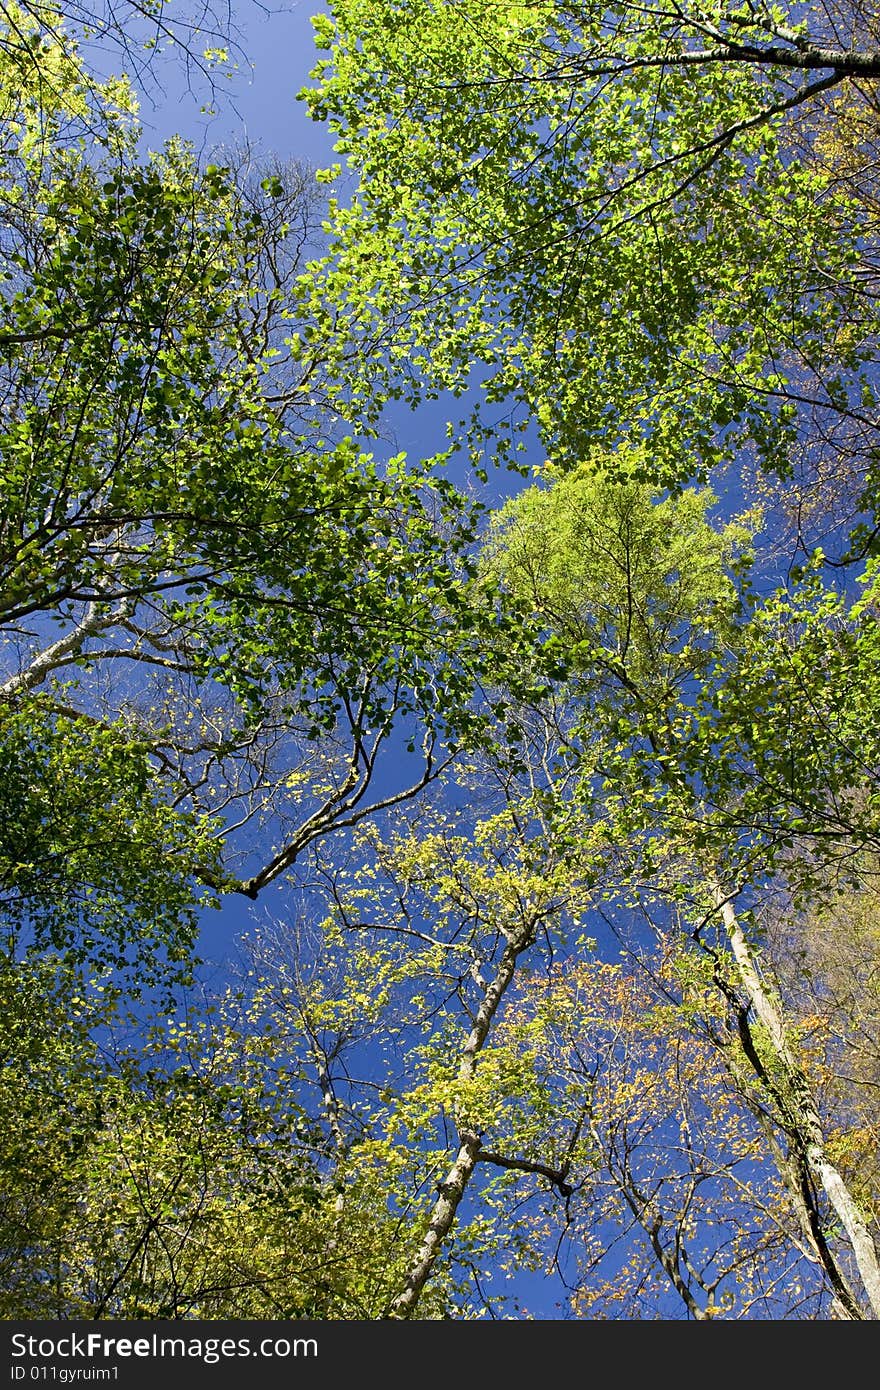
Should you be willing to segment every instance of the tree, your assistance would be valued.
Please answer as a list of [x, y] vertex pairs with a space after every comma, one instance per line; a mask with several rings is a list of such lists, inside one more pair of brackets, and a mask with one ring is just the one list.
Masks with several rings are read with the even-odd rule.
[[8, 962], [28, 956], [60, 953], [72, 968], [113, 971], [134, 995], [163, 979], [170, 986], [190, 979], [199, 908], [209, 901], [201, 882], [219, 871], [215, 824], [182, 814], [151, 792], [152, 777], [146, 748], [120, 723], [98, 727], [91, 721], [54, 713], [44, 701], [33, 701], [25, 709], [4, 709], [0, 718], [3, 826], [0, 838], [0, 908], [4, 959]]
[[[482, 1287], [501, 1242], [518, 1245], [520, 1233], [484, 1203], [486, 1175], [515, 1169], [565, 1186], [565, 1165], [556, 1155], [568, 1116], [555, 1120], [540, 1103], [540, 1082], [511, 1046], [496, 1041], [497, 1025], [527, 961], [544, 961], [561, 926], [588, 901], [594, 875], [590, 846], [583, 838], [572, 851], [561, 841], [557, 852], [540, 837], [540, 809], [518, 802], [453, 828], [441, 808], [414, 810], [412, 821], [383, 836], [377, 826], [363, 827], [356, 871], [328, 863], [323, 874], [330, 906], [326, 942], [313, 977], [305, 987], [275, 943], [260, 955], [267, 996], [290, 1018], [307, 1047], [325, 1102], [326, 1122], [353, 1190], [377, 1172], [383, 1174], [384, 1200], [396, 1222], [396, 1237], [374, 1280], [371, 1317], [393, 1319], [433, 1316], [438, 1296], [451, 1295], [462, 1316], [472, 1316], [487, 1300]], [[361, 1078], [355, 1043], [370, 1039], [368, 1078]], [[348, 1197], [343, 1190], [340, 1211], [343, 1231]], [[573, 857], [581, 867], [580, 879], [568, 862]]]
[[[441, 475], [442, 459], [410, 465], [401, 456], [381, 465], [337, 425], [321, 339], [297, 311], [294, 290], [311, 233], [313, 205], [305, 170], [257, 170], [247, 155], [202, 168], [180, 142], [142, 157], [123, 82], [96, 89], [70, 41], [57, 42], [57, 26], [25, 16], [30, 41], [24, 86], [14, 43], [6, 46], [9, 137], [1, 160], [7, 215], [0, 329], [4, 494], [0, 526], [0, 614], [16, 827], [5, 853], [15, 903], [24, 884], [53, 894], [48, 937], [62, 950], [78, 913], [92, 934], [119, 934], [96, 899], [129, 922], [148, 907], [159, 929], [164, 893], [171, 916], [228, 889], [255, 897], [319, 837], [416, 793], [476, 727], [468, 702], [484, 668], [487, 637], [507, 621], [473, 591], [474, 510]], [[374, 789], [383, 751], [402, 730], [419, 751], [401, 776]], [[41, 778], [71, 815], [48, 818], [33, 788]], [[100, 770], [85, 799], [71, 782], [91, 757]], [[92, 852], [111, 833], [129, 849]], [[178, 943], [193, 940], [192, 917], [183, 918]], [[151, 887], [141, 870], [159, 865]]]
[[864, 856], [861, 881], [851, 887], [839, 887], [815, 907], [795, 911], [786, 900], [768, 906], [764, 927], [766, 944], [787, 1008], [800, 1027], [833, 1129], [839, 1163], [865, 1211], [873, 1214], [877, 1207], [877, 982], [878, 960], [876, 886], [869, 856]]
[[26, 88], [43, 83], [45, 95], [53, 91], [44, 67], [34, 51], [33, 34], [40, 31], [59, 56], [77, 63], [77, 47], [83, 44], [91, 50], [92, 67], [86, 82], [97, 91], [101, 85], [100, 64], [107, 62], [125, 69], [141, 91], [156, 97], [162, 91], [161, 74], [163, 63], [170, 61], [182, 65], [190, 92], [198, 90], [207, 100], [217, 96], [221, 78], [229, 76], [230, 54], [242, 56], [238, 30], [230, 4], [212, 5], [209, 0], [186, 7], [171, 6], [161, 1], [151, 4], [111, 0], [67, 0], [62, 4], [44, 4], [37, 0], [24, 0], [17, 4], [3, 3], [5, 29], [0, 46], [8, 59], [19, 66]]
[[[257, 956], [271, 1010], [288, 1020], [290, 1045], [324, 1099], [326, 1131], [345, 1164], [338, 1219], [377, 1165], [384, 1176], [384, 1201], [398, 1220], [395, 1236], [372, 1280], [371, 1317], [428, 1317], [453, 1268], [471, 1280], [477, 1299], [460, 1284], [456, 1316], [509, 1313], [502, 1278], [532, 1267], [560, 1280], [568, 1304], [579, 1316], [814, 1317], [841, 1315], [835, 1280], [839, 1254], [814, 1248], [834, 1225], [814, 1192], [801, 1193], [797, 1143], [760, 1026], [751, 1023], [734, 956], [704, 922], [695, 941], [688, 912], [670, 910], [673, 845], [653, 870], [652, 889], [609, 807], [578, 804], [578, 760], [559, 748], [560, 722], [549, 706], [523, 714], [528, 769], [513, 773], [504, 747], [473, 770], [479, 804], [423, 806], [386, 834], [371, 825], [347, 868], [328, 860], [320, 867], [332, 911], [324, 948], [304, 951], [283, 922], [261, 941]], [[868, 1189], [849, 1156], [863, 1143], [863, 1120], [831, 1109], [820, 1054], [833, 1034], [792, 1008], [786, 1037], [821, 1104], [828, 1145], [862, 1205]], [[585, 935], [605, 927], [602, 947]], [[626, 964], [607, 958], [621, 944]]]
[[[203, 167], [180, 141], [144, 156], [125, 81], [96, 84], [56, 16], [8, 11], [0, 49], [0, 87], [7, 134], [0, 161], [5, 213], [0, 332], [4, 488], [0, 519], [3, 823], [0, 859], [3, 982], [11, 1000], [6, 1041], [15, 1068], [2, 1104], [23, 1123], [1, 1157], [10, 1195], [3, 1216], [11, 1317], [359, 1316], [371, 1312], [393, 1272], [398, 1219], [386, 1209], [379, 1164], [364, 1160], [337, 1211], [345, 1157], [298, 1103], [304, 1068], [287, 1072], [273, 1051], [275, 1023], [179, 1016], [180, 988], [192, 984], [199, 911], [228, 891], [254, 898], [325, 837], [411, 798], [477, 736], [487, 717], [471, 704], [504, 636], [514, 661], [525, 635], [477, 577], [473, 548], [478, 512], [442, 476], [443, 459], [375, 461], [340, 424], [337, 391], [317, 329], [296, 307], [296, 289], [314, 222], [305, 170], [256, 166], [246, 153]], [[28, 1163], [46, 1106], [58, 1112], [39, 1165]], [[380, 779], [381, 759], [404, 742], [412, 755]], [[136, 1037], [131, 1050], [115, 1045], [117, 1018], [109, 999]], [[422, 1306], [442, 1310], [446, 1292], [434, 1288]], [[166, 1022], [150, 1032], [149, 1008], [157, 1002]]]
[[[877, 218], [870, 173], [876, 60], [869, 46], [752, 10], [715, 16], [569, 5], [339, 4], [317, 27], [334, 52], [311, 99], [364, 180], [349, 209], [331, 202], [332, 249], [322, 263], [307, 262], [319, 209], [305, 172], [230, 152], [203, 166], [182, 142], [143, 154], [126, 82], [96, 83], [54, 13], [8, 9], [0, 38], [4, 279], [0, 296], [3, 492], [0, 522], [1, 983], [14, 1067], [0, 1103], [23, 1120], [2, 1151], [8, 1194], [0, 1214], [8, 1316], [466, 1318], [505, 1307], [485, 1274], [541, 1265], [561, 1270], [575, 1311], [710, 1317], [880, 1316], [870, 1096], [876, 1037], [870, 975], [851, 988], [851, 953], [819, 943], [817, 922], [857, 914], [870, 944], [877, 826], [877, 565], [869, 560], [859, 600], [821, 585], [821, 553], [766, 600], [749, 581], [756, 517], [713, 523], [714, 495], [682, 484], [745, 452], [782, 484], [843, 463], [851, 493], [832, 500], [852, 558], [873, 546], [876, 314], [869, 286]], [[527, 407], [555, 461], [480, 534], [482, 515], [444, 477], [447, 452], [416, 464], [366, 453], [389, 400], [472, 388], [486, 372], [470, 444], [505, 457], [492, 412]], [[300, 889], [292, 919], [258, 939], [249, 983], [203, 1010], [186, 1008], [199, 911], [228, 891], [255, 897], [284, 880]], [[848, 1074], [837, 1037], [857, 1020], [865, 1042]], [[598, 923], [627, 954], [611, 963], [590, 939]], [[37, 1162], [39, 1116], [51, 1097], [58, 1112]]]
[[[774, 717], [765, 722], [755, 703], [754, 662], [778, 664], [760, 617], [744, 624], [735, 590], [723, 567], [731, 539], [710, 529], [703, 517], [707, 499], [689, 495], [657, 505], [641, 483], [614, 484], [592, 476], [595, 465], [556, 481], [552, 489], [530, 489], [502, 510], [488, 559], [545, 616], [552, 641], [562, 636], [573, 655], [570, 697], [581, 712], [562, 756], [583, 761], [580, 799], [609, 815], [630, 883], [648, 885], [679, 904], [691, 938], [711, 962], [712, 980], [730, 1010], [766, 1116], [783, 1140], [776, 1157], [812, 1249], [847, 1317], [877, 1316], [880, 1278], [875, 1240], [866, 1217], [831, 1156], [819, 1098], [793, 1034], [773, 974], [759, 961], [753, 910], [762, 879], [782, 869], [782, 846], [799, 847], [785, 867], [788, 881], [822, 891], [816, 868], [826, 837], [850, 853], [854, 827], [836, 827], [822, 805], [831, 792], [851, 807], [875, 772], [870, 755], [870, 715], [859, 746], [870, 760], [856, 769], [842, 756], [818, 788], [812, 786], [813, 750], [800, 720], [783, 721], [774, 711], [790, 707], [799, 672], [810, 663], [812, 638], [830, 636], [821, 623], [807, 629], [792, 657], [795, 679], [783, 667], [773, 694]], [[786, 766], [785, 791], [801, 813], [794, 818], [775, 778], [763, 772]], [[835, 1251], [834, 1221], [846, 1232], [841, 1253]], [[836, 746], [845, 742], [831, 723], [823, 731]], [[864, 835], [872, 835], [873, 810], [866, 810]], [[810, 802], [796, 801], [803, 786], [814, 793]], [[861, 634], [874, 641], [873, 620]]]
[[[199, 911], [229, 891], [255, 897], [323, 837], [413, 796], [479, 731], [481, 716], [469, 707], [496, 631], [517, 651], [519, 631], [474, 583], [475, 511], [442, 476], [442, 460], [377, 462], [340, 426], [320, 338], [295, 307], [295, 286], [313, 230], [313, 201], [303, 169], [256, 166], [246, 153], [203, 167], [180, 141], [143, 155], [126, 82], [96, 83], [55, 13], [6, 10], [0, 52], [4, 228], [0, 337], [4, 490], [0, 518], [3, 824], [0, 858], [3, 983], [11, 999], [5, 1040], [15, 1067], [3, 1105], [23, 1123], [2, 1156], [10, 1196], [3, 1215], [11, 1316], [353, 1316], [369, 1305], [357, 1265], [340, 1256], [333, 1149], [317, 1152], [295, 1100], [298, 1077], [272, 1073], [271, 1042], [174, 1013], [181, 986], [192, 983]], [[376, 1173], [347, 1204], [345, 1238], [378, 1265], [389, 1226]], [[108, 1057], [115, 1016], [94, 999], [112, 998], [138, 1041]], [[413, 756], [375, 786], [383, 754], [404, 740]], [[29, 1165], [45, 1107], [58, 1111], [41, 1164]], [[169, 1022], [151, 1036], [143, 1020], [156, 997]]]
[[[254, 1019], [232, 993], [149, 1019], [133, 1030], [117, 990], [105, 983], [86, 982], [45, 957], [39, 962], [3, 967], [5, 1040], [15, 1065], [4, 1069], [0, 1255], [4, 1271], [3, 1316], [10, 1318], [285, 1318], [357, 1316], [360, 1263], [333, 1253], [336, 1189], [332, 1166], [323, 1161], [317, 1124], [296, 1101], [298, 1079], [282, 1061], [278, 1032], [256, 1032]], [[348, 1223], [349, 1251], [370, 1258], [382, 1235], [382, 1211], [375, 1207]]]
[[[836, 544], [860, 553], [874, 542], [877, 320], [869, 289], [876, 257], [876, 217], [864, 190], [877, 114], [875, 21], [857, 5], [792, 7], [535, 4], [377, 4], [340, 0], [316, 23], [318, 46], [330, 50], [304, 94], [316, 119], [327, 120], [358, 183], [349, 204], [336, 207], [327, 283], [332, 297], [346, 289], [367, 339], [385, 346], [391, 375], [414, 400], [426, 384], [459, 392], [481, 382], [471, 434], [474, 444], [516, 459], [517, 431], [536, 421], [553, 463], [576, 467], [594, 447], [650, 440], [644, 475], [663, 487], [699, 477], [731, 457], [755, 460], [772, 476], [839, 493], [830, 521], [801, 507], [801, 544]], [[836, 122], [859, 140], [848, 168], [833, 137]]]
[[[316, 851], [312, 877], [330, 899], [329, 954], [306, 952], [312, 972], [274, 948], [261, 957], [268, 997], [290, 1018], [325, 1104], [325, 1125], [353, 1187], [377, 1161], [386, 1175], [390, 1211], [407, 1215], [373, 1294], [372, 1317], [415, 1317], [453, 1269], [469, 1271], [484, 1305], [486, 1265], [557, 1264], [579, 1310], [669, 1310], [669, 1290], [688, 1316], [870, 1316], [875, 1258], [869, 1191], [846, 1156], [863, 1144], [864, 1119], [833, 1104], [818, 1052], [831, 1036], [780, 990], [761, 944], [767, 880], [777, 876], [796, 894], [832, 900], [834, 875], [850, 858], [856, 829], [871, 833], [871, 810], [835, 822], [833, 794], [855, 811], [865, 769], [841, 756], [816, 787], [814, 770], [845, 733], [829, 721], [818, 750], [809, 719], [782, 718], [818, 641], [847, 659], [871, 634], [871, 622], [854, 622], [851, 650], [823, 615], [797, 635], [748, 597], [746, 527], [709, 525], [707, 492], [659, 500], [645, 484], [610, 480], [592, 463], [527, 491], [500, 511], [484, 546], [483, 569], [543, 628], [549, 652], [565, 649], [567, 675], [538, 700], [507, 702], [504, 727], [447, 800], [412, 809], [410, 826], [364, 827], [346, 862]], [[635, 925], [621, 940], [632, 966], [626, 971], [594, 957], [586, 934], [628, 908]], [[847, 739], [867, 754], [871, 709], [846, 695]], [[369, 1041], [369, 1076], [359, 1078], [358, 1049]], [[774, 710], [756, 713], [757, 692], [770, 690]], [[774, 683], [757, 675], [773, 663]]]
[[573, 1131], [582, 1133], [566, 1178], [570, 1191], [565, 1202], [544, 1200], [545, 1262], [558, 1268], [576, 1317], [730, 1318], [813, 1318], [827, 1316], [831, 1298], [804, 1243], [781, 1176], [775, 1169], [758, 1114], [753, 1114], [738, 1082], [737, 1041], [726, 1031], [723, 1004], [698, 960], [677, 941], [675, 931], [659, 932], [655, 950], [643, 942], [624, 963], [586, 957], [531, 976], [501, 1030], [543, 1078], [557, 1114], [568, 1112]]

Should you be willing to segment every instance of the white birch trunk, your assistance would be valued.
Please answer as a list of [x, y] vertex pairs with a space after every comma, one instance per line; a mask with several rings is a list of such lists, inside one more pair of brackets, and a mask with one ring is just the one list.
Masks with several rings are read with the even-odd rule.
[[781, 1009], [777, 1001], [765, 988], [749, 945], [730, 900], [716, 880], [712, 884], [716, 908], [720, 913], [743, 986], [756, 1016], [764, 1028], [789, 1090], [796, 1124], [803, 1141], [806, 1159], [811, 1172], [827, 1196], [847, 1235], [873, 1319], [880, 1319], [880, 1265], [872, 1237], [858, 1207], [838, 1170], [828, 1157], [821, 1120], [811, 1089], [789, 1046]]

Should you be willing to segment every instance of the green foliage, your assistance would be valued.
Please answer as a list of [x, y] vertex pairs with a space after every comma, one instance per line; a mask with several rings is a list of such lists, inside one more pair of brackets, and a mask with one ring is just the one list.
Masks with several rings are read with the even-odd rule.
[[[598, 452], [570, 474], [545, 472], [545, 485], [528, 488], [495, 514], [484, 552], [487, 569], [498, 572], [506, 586], [541, 616], [555, 640], [563, 644], [572, 669], [585, 680], [598, 677], [603, 667], [615, 670], [621, 682], [640, 687], [646, 703], [664, 704], [676, 698], [689, 679], [706, 673], [712, 654], [718, 652], [731, 631], [741, 604], [730, 568], [748, 557], [750, 538], [746, 527], [732, 523], [716, 531], [706, 518], [715, 498], [707, 490], [664, 498], [639, 479], [645, 466], [642, 451], [612, 458]], [[632, 481], [617, 482], [620, 472]]]
[[[305, 171], [232, 153], [205, 167], [181, 140], [145, 155], [126, 80], [96, 84], [55, 12], [0, 6], [0, 400], [0, 1000], [10, 1066], [0, 1087], [0, 1317], [303, 1318], [473, 1317], [508, 1306], [482, 1279], [571, 1255], [576, 1316], [661, 1315], [670, 1288], [689, 1317], [858, 1314], [866, 1265], [826, 1177], [833, 1162], [873, 1220], [869, 1055], [842, 1077], [841, 1019], [875, 1020], [869, 986], [830, 1005], [853, 956], [815, 946], [816, 923], [856, 912], [866, 952], [875, 935], [863, 887], [877, 850], [877, 569], [869, 562], [858, 602], [824, 585], [821, 553], [769, 597], [752, 578], [758, 509], [725, 523], [705, 480], [718, 462], [757, 462], [767, 511], [839, 464], [861, 518], [847, 558], [874, 545], [877, 320], [867, 274], [878, 222], [870, 175], [875, 60], [858, 18], [846, 53], [818, 15], [621, 5], [341, 0], [314, 22], [323, 60], [306, 101], [337, 135], [340, 163], [317, 177], [331, 192], [346, 159], [360, 181], [349, 207], [330, 197], [325, 258], [306, 264], [320, 199]], [[447, 479], [453, 449], [416, 462], [378, 452], [388, 405], [449, 394], [477, 403], [463, 429], [482, 478], [489, 458], [514, 462], [534, 422], [550, 456], [534, 483], [489, 518]], [[247, 987], [186, 1009], [201, 909], [290, 875], [305, 887], [272, 939], [258, 937]], [[781, 950], [769, 883], [795, 902], [784, 922], [806, 944]], [[594, 956], [598, 925], [628, 962]]]
[[[721, 835], [740, 824], [751, 850], [761, 844], [765, 865], [787, 860], [787, 875], [807, 900], [819, 893], [830, 864], [845, 874], [848, 861], [858, 874], [857, 854], [864, 847], [876, 852], [878, 840], [876, 781], [880, 752], [877, 743], [877, 621], [870, 597], [853, 604], [841, 593], [824, 587], [814, 567], [786, 591], [780, 591], [758, 607], [741, 637], [736, 662], [703, 709], [703, 736], [713, 755], [705, 774], [706, 798], [715, 805]], [[797, 846], [801, 852], [793, 862], [789, 853]]]
[[[247, 157], [203, 167], [179, 140], [144, 157], [133, 117], [119, 111], [117, 88], [93, 86], [70, 40], [57, 52], [47, 31], [29, 18], [33, 52], [21, 101], [37, 109], [51, 69], [52, 91], [38, 143], [25, 120], [12, 122], [0, 166], [9, 214], [0, 270], [0, 449], [4, 484], [0, 506], [0, 613], [15, 817], [5, 866], [11, 904], [36, 890], [29, 908], [14, 907], [40, 943], [120, 965], [148, 941], [163, 940], [179, 962], [192, 941], [198, 888], [260, 890], [316, 838], [366, 813], [380, 750], [405, 722], [428, 781], [442, 758], [440, 743], [473, 742], [482, 725], [470, 697], [497, 667], [496, 638], [506, 639], [513, 663], [523, 640], [517, 622], [476, 579], [472, 552], [480, 513], [443, 477], [444, 456], [410, 465], [402, 455], [380, 463], [333, 419], [320, 329], [298, 314], [293, 289], [311, 226], [311, 199], [302, 170], [254, 169]], [[256, 869], [244, 885], [231, 870], [231, 856], [253, 847], [239, 841], [220, 859], [225, 825], [249, 826], [260, 816], [274, 821], [280, 848], [255, 847]], [[90, 758], [96, 765], [85, 800], [70, 789]], [[38, 780], [57, 795], [55, 812], [46, 812]], [[76, 849], [92, 842], [99, 833], [107, 855]]]
[[496, 514], [486, 547], [485, 564], [544, 622], [548, 642], [564, 646], [569, 666], [567, 696], [576, 706], [585, 768], [594, 794], [598, 784], [592, 769], [601, 764], [604, 804], [615, 803], [625, 834], [646, 833], [658, 847], [677, 822], [690, 824], [691, 846], [739, 878], [764, 877], [785, 862], [785, 874], [801, 894], [819, 892], [829, 861], [844, 864], [859, 846], [877, 848], [876, 799], [872, 790], [878, 764], [876, 663], [877, 631], [871, 572], [858, 603], [822, 585], [816, 565], [795, 577], [789, 587], [760, 602], [747, 581], [753, 544], [742, 523], [713, 526], [708, 519], [711, 493], [687, 492], [663, 499], [643, 483], [610, 480], [595, 456], [591, 463], [524, 492]]
[[0, 842], [0, 923], [7, 960], [44, 951], [62, 956], [68, 965], [120, 972], [133, 993], [163, 977], [168, 983], [190, 979], [199, 906], [209, 900], [199, 881], [220, 873], [213, 827], [156, 800], [146, 751], [120, 726], [100, 726], [81, 718], [51, 717], [45, 704], [36, 699], [17, 711], [4, 710], [0, 722], [0, 800], [2, 807]]
[[0, 1317], [54, 1316], [55, 1304], [51, 1286], [53, 1266], [57, 1268], [61, 1232], [76, 1211], [76, 1168], [98, 1121], [100, 1102], [94, 1079], [101, 1069], [89, 1028], [106, 1021], [113, 1012], [109, 997], [92, 992], [88, 1002], [71, 974], [49, 958], [12, 966], [6, 958], [0, 965], [4, 1054], [9, 1061], [0, 1074], [0, 1165], [3, 1193], [0, 1205], [0, 1267], [3, 1275]]
[[[299, 1106], [303, 1069], [278, 1061], [276, 1020], [178, 1019], [172, 991], [192, 982], [199, 910], [233, 889], [255, 896], [319, 839], [415, 792], [491, 722], [473, 694], [506, 671], [509, 687], [526, 694], [541, 684], [523, 659], [531, 637], [473, 556], [481, 513], [444, 478], [445, 454], [411, 465], [401, 454], [382, 463], [362, 448], [363, 429], [340, 429], [322, 333], [293, 295], [312, 221], [311, 196], [301, 170], [255, 169], [247, 157], [203, 168], [181, 141], [145, 157], [123, 84], [95, 85], [62, 27], [57, 45], [31, 16], [27, 62], [15, 67], [12, 11], [0, 33], [0, 91], [10, 115], [0, 169], [7, 222], [0, 271], [0, 459], [0, 619], [2, 623], [0, 917], [14, 1069], [1, 1105], [24, 1126], [1, 1158], [9, 1177], [7, 1317], [309, 1317], [378, 1315], [404, 1277], [407, 1254], [379, 1155], [366, 1145], [356, 1164]], [[373, 791], [379, 754], [402, 731], [421, 755], [414, 773]], [[27, 1163], [42, 1107], [58, 1110], [32, 1183]], [[452, 1283], [445, 1276], [425, 1298], [425, 1310], [444, 1310]], [[166, 1018], [145, 1032], [154, 987]], [[256, 870], [243, 881], [232, 866], [251, 849]], [[136, 1041], [121, 1045], [114, 999]], [[352, 997], [369, 1014], [370, 992]], [[329, 1028], [335, 1000], [322, 1001]]]
[[[331, 208], [327, 293], [346, 296], [368, 341], [381, 334], [393, 378], [407, 397], [479, 384], [489, 409], [478, 406], [472, 425], [474, 444], [515, 460], [518, 425], [536, 419], [553, 463], [566, 468], [581, 464], [592, 448], [649, 441], [644, 475], [660, 486], [678, 485], [747, 446], [766, 469], [783, 479], [810, 454], [804, 435], [819, 441], [820, 462], [856, 473], [862, 507], [875, 507], [876, 318], [860, 268], [875, 225], [863, 191], [841, 177], [841, 160], [812, 136], [834, 112], [824, 95], [873, 58], [872, 38], [862, 29], [852, 49], [806, 63], [805, 52], [838, 53], [837, 30], [820, 7], [719, 12], [710, 22], [698, 7], [543, 3], [498, 6], [477, 0], [451, 6], [430, 0], [336, 0], [318, 28], [319, 46], [329, 50], [303, 95], [314, 118], [327, 121], [359, 183], [350, 205]], [[498, 422], [501, 401], [514, 424], [509, 433]]]
[[[847, 1155], [835, 1115], [824, 1113], [809, 1051], [786, 1019], [783, 997], [758, 956], [769, 883], [775, 877], [795, 903], [816, 910], [835, 896], [835, 882], [858, 882], [866, 849], [876, 855], [876, 634], [871, 595], [853, 606], [823, 587], [813, 571], [762, 603], [730, 582], [730, 539], [707, 525], [705, 497], [685, 494], [658, 504], [648, 489], [605, 479], [585, 470], [565, 475], [548, 491], [530, 490], [508, 505], [490, 545], [489, 559], [543, 616], [550, 641], [575, 640], [576, 659], [563, 694], [573, 707], [569, 733], [552, 762], [542, 759], [548, 797], [572, 798], [593, 815], [615, 874], [603, 887], [611, 912], [621, 904], [663, 921], [672, 906], [678, 925], [705, 955], [717, 1008], [727, 1014], [730, 1038], [711, 1020], [700, 1020], [748, 1110], [760, 1116], [780, 1176], [833, 1295], [852, 1318], [877, 1305], [877, 1275], [872, 1234], [830, 1157], [832, 1150]], [[652, 1236], [655, 1255], [675, 1285], [677, 1277]], [[640, 1209], [635, 1185], [626, 1200], [634, 1214]], [[809, 1194], [814, 1181], [829, 1210]]]
[[5, 1072], [2, 1092], [4, 1200], [0, 1222], [4, 1268], [3, 1316], [17, 1318], [291, 1316], [312, 1315], [321, 1296], [321, 1223], [331, 1202], [309, 1157], [302, 1117], [276, 1087], [271, 1051], [254, 1038], [244, 1039], [218, 1011], [160, 1022], [152, 1045], [128, 1053], [112, 993], [99, 983], [76, 985], [76, 977], [47, 960], [2, 971], [6, 1041], [16, 1054], [16, 1069]]

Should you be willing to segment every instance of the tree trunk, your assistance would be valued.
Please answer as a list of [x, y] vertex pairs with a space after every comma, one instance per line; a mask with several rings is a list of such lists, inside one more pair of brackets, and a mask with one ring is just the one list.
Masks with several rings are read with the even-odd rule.
[[[712, 889], [716, 908], [720, 913], [743, 986], [756, 1017], [762, 1025], [785, 1080], [791, 1119], [811, 1174], [824, 1192], [846, 1232], [873, 1320], [880, 1318], [880, 1264], [872, 1237], [858, 1207], [841, 1175], [827, 1155], [821, 1119], [808, 1081], [790, 1049], [781, 1008], [778, 1001], [766, 988], [756, 965], [753, 954], [730, 900], [713, 878]], [[843, 1290], [836, 1290], [840, 1302], [850, 1317], [859, 1318], [866, 1316], [844, 1284]]]

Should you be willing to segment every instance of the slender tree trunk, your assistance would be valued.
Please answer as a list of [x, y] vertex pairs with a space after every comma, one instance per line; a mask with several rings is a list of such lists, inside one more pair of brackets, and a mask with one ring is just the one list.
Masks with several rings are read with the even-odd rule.
[[[460, 1146], [455, 1159], [444, 1178], [437, 1186], [438, 1194], [424, 1238], [406, 1277], [404, 1289], [392, 1302], [387, 1317], [397, 1319], [410, 1318], [456, 1218], [457, 1211], [478, 1160], [481, 1144], [480, 1136], [464, 1125], [460, 1127]], [[518, 955], [533, 941], [534, 932], [530, 925], [508, 940], [494, 978], [485, 988], [483, 998], [472, 1028], [462, 1051], [457, 1080], [465, 1085], [475, 1075], [478, 1055], [484, 1044], [496, 1011], [515, 974]]]
[[[793, 1125], [803, 1145], [805, 1159], [812, 1175], [823, 1190], [846, 1232], [873, 1319], [880, 1319], [880, 1264], [871, 1234], [842, 1176], [827, 1154], [821, 1118], [809, 1084], [788, 1043], [783, 1015], [778, 1001], [766, 988], [756, 965], [753, 954], [728, 895], [714, 878], [711, 885], [716, 907], [725, 928], [740, 978], [756, 1017], [762, 1025], [784, 1078]], [[857, 1318], [865, 1316], [845, 1286], [837, 1295], [848, 1315]]]

